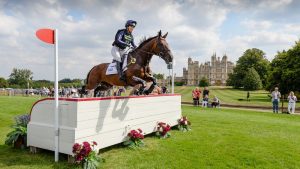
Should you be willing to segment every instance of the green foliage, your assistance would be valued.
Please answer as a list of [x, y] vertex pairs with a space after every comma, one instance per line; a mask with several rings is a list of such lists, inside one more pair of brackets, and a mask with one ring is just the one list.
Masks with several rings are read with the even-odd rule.
[[[69, 79], [65, 78], [67, 79], [63, 79], [59, 81], [59, 87], [80, 87], [83, 85], [81, 84], [82, 80], [80, 79]], [[50, 88], [54, 86], [54, 83], [48, 80], [35, 80], [37, 81], [33, 81], [32, 86], [34, 88], [39, 88], [46, 87]]]
[[278, 52], [278, 53], [272, 61], [269, 69], [267, 90], [271, 90], [276, 86], [278, 86], [281, 93], [281, 94], [285, 95], [289, 93], [289, 91], [300, 92], [300, 86], [299, 88], [300, 80], [300, 41], [299, 41], [295, 43], [295, 44], [292, 48], [287, 51]]
[[184, 84], [184, 82], [174, 82], [174, 85], [177, 86], [183, 86]]
[[27, 69], [21, 69], [13, 68], [12, 73], [11, 73], [9, 78], [8, 81], [10, 85], [15, 85], [20, 87], [21, 88], [27, 88], [27, 83], [31, 84], [32, 83], [33, 73], [32, 74], [31, 70]]
[[0, 88], [7, 88], [9, 85], [6, 79], [5, 79], [1, 77], [0, 78]]
[[249, 68], [253, 67], [257, 72], [259, 75], [262, 82], [262, 85], [265, 86], [267, 78], [267, 74], [269, 63], [270, 62], [266, 59], [265, 54], [262, 50], [254, 48], [245, 51], [243, 55], [239, 59], [232, 75], [229, 75], [229, 79], [227, 82], [228, 84], [233, 86], [234, 88], [238, 88], [243, 87], [243, 80]]
[[14, 144], [18, 139], [19, 137], [23, 137], [27, 135], [27, 128], [23, 126], [17, 125], [15, 125], [11, 127], [14, 129], [14, 130], [7, 134], [7, 139], [6, 137], [5, 143], [6, 145], [10, 145], [10, 146]]
[[69, 78], [67, 78], [60, 80], [59, 83], [71, 83], [73, 81]]
[[207, 78], [206, 77], [202, 77], [199, 83], [200, 88], [201, 87], [205, 87], [209, 86], [209, 83]]
[[141, 139], [133, 140], [130, 139], [125, 141], [124, 140], [123, 145], [124, 145], [132, 149], [138, 148], [139, 147], [143, 147], [144, 145], [143, 139], [142, 141]]
[[244, 78], [243, 81], [243, 85], [245, 90], [256, 90], [261, 89], [262, 85], [262, 83], [260, 79], [260, 77], [256, 70], [252, 67], [253, 68], [249, 68], [247, 73], [246, 73]]
[[27, 124], [29, 123], [29, 119], [30, 119], [29, 115], [22, 115], [15, 117], [15, 123], [16, 124], [12, 125], [13, 131], [7, 134], [7, 139], [6, 137], [5, 144], [8, 145], [14, 145], [14, 144], [18, 139], [20, 137], [24, 138], [23, 137], [27, 136]]
[[83, 164], [83, 169], [97, 169], [100, 163], [101, 161], [102, 163], [102, 159], [98, 156], [97, 155], [95, 151], [92, 151], [82, 164]]
[[34, 82], [33, 80], [32, 86], [33, 88], [37, 88], [48, 87], [48, 88], [55, 85], [54, 84], [54, 83], [48, 80], [35, 80]]
[[157, 73], [159, 74], [153, 74], [153, 78], [154, 77], [157, 79], [164, 79], [164, 74], [163, 74]]

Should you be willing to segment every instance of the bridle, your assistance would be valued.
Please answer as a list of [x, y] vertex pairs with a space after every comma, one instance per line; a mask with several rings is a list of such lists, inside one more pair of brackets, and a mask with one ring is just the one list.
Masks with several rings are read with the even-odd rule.
[[[154, 51], [158, 45], [159, 49], [159, 53], [144, 51], [146, 50], [139, 49], [140, 52], [146, 53], [150, 55], [154, 55], [158, 56], [163, 59], [163, 56], [167, 53], [171, 51], [169, 49], [165, 49], [163, 46], [163, 44], [158, 41], [160, 40], [156, 40], [159, 42], [154, 43], [153, 46], [152, 46], [150, 51]], [[133, 52], [137, 52], [135, 49]]]

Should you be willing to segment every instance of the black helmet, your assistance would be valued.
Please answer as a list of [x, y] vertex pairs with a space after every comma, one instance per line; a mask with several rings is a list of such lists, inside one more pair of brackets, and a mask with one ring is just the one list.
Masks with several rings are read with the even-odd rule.
[[128, 20], [125, 25], [125, 27], [132, 26], [134, 26], [135, 27], [137, 23], [136, 21], [132, 20]]

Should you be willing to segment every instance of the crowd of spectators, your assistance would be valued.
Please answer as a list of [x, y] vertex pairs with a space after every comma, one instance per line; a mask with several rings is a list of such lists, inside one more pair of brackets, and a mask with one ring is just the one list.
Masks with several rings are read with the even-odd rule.
[[[220, 102], [218, 98], [216, 97], [218, 96], [214, 96], [211, 102], [209, 100], [209, 89], [206, 87], [205, 86], [202, 92], [201, 92], [201, 88], [200, 90], [197, 86], [192, 92], [193, 101], [193, 105], [196, 106], [200, 106], [200, 101], [203, 108], [204, 107], [215, 107], [215, 108], [220, 106]], [[200, 97], [201, 95], [201, 93], [202, 93], [202, 101]]]

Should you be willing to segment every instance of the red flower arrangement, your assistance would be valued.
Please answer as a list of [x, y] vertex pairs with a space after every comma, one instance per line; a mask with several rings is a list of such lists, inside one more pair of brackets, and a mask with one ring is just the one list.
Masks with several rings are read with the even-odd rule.
[[83, 142], [82, 144], [76, 143], [73, 146], [73, 151], [72, 151], [74, 155], [75, 161], [78, 164], [82, 164], [83, 168], [86, 169], [97, 168], [98, 165], [101, 160], [102, 159], [98, 156], [97, 155], [95, 149], [94, 151], [94, 146], [97, 146], [97, 144], [94, 140], [91, 145], [89, 142]]
[[167, 138], [171, 136], [172, 135], [168, 132], [171, 130], [171, 126], [170, 125], [163, 122], [159, 122], [157, 128], [156, 135], [161, 138]]
[[188, 131], [192, 129], [189, 127], [191, 124], [191, 123], [186, 116], [181, 117], [178, 121], [180, 123], [178, 125], [178, 129], [182, 131]]
[[132, 130], [128, 133], [127, 138], [128, 136], [128, 140], [124, 142], [124, 145], [129, 146], [131, 148], [139, 147], [144, 145], [144, 142], [142, 140], [144, 139], [144, 135], [142, 134], [142, 130], [140, 129], [136, 130]]

